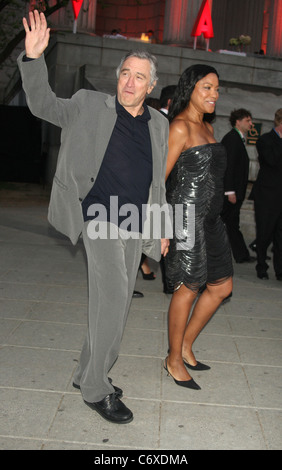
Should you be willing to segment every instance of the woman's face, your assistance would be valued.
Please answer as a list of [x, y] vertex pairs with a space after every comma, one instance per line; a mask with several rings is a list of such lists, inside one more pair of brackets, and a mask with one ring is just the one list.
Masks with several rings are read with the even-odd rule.
[[219, 96], [219, 81], [217, 75], [213, 73], [210, 73], [203, 78], [199, 80], [196, 84], [191, 96], [190, 102], [189, 104], [193, 105], [198, 112], [205, 113], [213, 113], [215, 109], [216, 102]]

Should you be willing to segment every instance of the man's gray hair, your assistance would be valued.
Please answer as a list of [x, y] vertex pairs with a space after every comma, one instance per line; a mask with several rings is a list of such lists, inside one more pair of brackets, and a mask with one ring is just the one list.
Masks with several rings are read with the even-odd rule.
[[150, 86], [152, 86], [154, 82], [158, 80], [157, 73], [157, 60], [155, 56], [146, 51], [133, 51], [129, 52], [122, 58], [120, 63], [116, 70], [116, 75], [119, 80], [120, 72], [124, 62], [129, 58], [131, 57], [135, 57], [141, 59], [145, 59], [149, 61], [150, 63]]

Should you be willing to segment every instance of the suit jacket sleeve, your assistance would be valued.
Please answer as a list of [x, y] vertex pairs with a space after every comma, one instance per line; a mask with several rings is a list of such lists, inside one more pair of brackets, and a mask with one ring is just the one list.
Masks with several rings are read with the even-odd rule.
[[166, 168], [168, 149], [168, 141], [169, 127], [168, 123], [165, 123], [164, 137], [163, 154], [163, 165], [161, 177], [161, 205], [167, 203], [166, 198], [166, 189], [165, 182]]
[[258, 156], [260, 167], [255, 185], [256, 193], [256, 198], [262, 193], [262, 189], [267, 192], [263, 194], [269, 201], [271, 196], [273, 201], [281, 201], [282, 187], [282, 140], [273, 129], [268, 133], [264, 134], [258, 139], [257, 144]]
[[257, 141], [256, 145], [258, 152], [258, 157], [260, 165], [265, 165], [273, 167], [278, 165], [281, 160], [281, 150], [279, 151], [279, 147], [278, 143], [280, 138], [275, 135], [275, 131], [273, 129], [271, 132], [263, 135]]
[[26, 94], [27, 102], [32, 114], [53, 124], [60, 127], [65, 127], [72, 121], [76, 119], [79, 112], [79, 108], [76, 103], [75, 94], [72, 99], [67, 99], [57, 98], [55, 94], [50, 87], [48, 80], [48, 72], [43, 53], [40, 58], [29, 61], [23, 61], [24, 52], [22, 52], [17, 60], [22, 79], [23, 88]]
[[235, 191], [237, 199], [243, 200], [245, 196], [248, 181], [249, 167], [249, 159], [247, 151], [243, 142], [240, 136], [236, 130], [232, 129], [222, 140], [223, 145], [226, 147], [227, 153], [227, 167], [224, 180], [224, 192]]
[[227, 157], [227, 165], [225, 173], [224, 182], [224, 191], [226, 192], [231, 191], [235, 191], [236, 187], [235, 180], [235, 171], [236, 161], [238, 153], [238, 146], [235, 136], [230, 132], [224, 136], [222, 140], [222, 143], [226, 149]]

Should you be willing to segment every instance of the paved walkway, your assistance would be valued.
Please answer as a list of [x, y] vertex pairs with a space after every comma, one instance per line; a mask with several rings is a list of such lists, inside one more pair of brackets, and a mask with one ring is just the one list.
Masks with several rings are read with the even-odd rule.
[[282, 448], [281, 424], [282, 408], [281, 398], [282, 344], [281, 336], [282, 318], [282, 283], [276, 280], [270, 268], [270, 281], [261, 281], [256, 278], [253, 264], [235, 265], [234, 291], [232, 300], [219, 309], [196, 341], [194, 350], [198, 359], [211, 365], [210, 371], [192, 373], [193, 377], [203, 388], [199, 391], [186, 390], [175, 385], [171, 377], [167, 377], [162, 365], [167, 349], [167, 312], [171, 296], [163, 294], [158, 265], [152, 263], [157, 273], [156, 281], [145, 281], [138, 275], [136, 288], [144, 293], [144, 298], [133, 300], [122, 344], [120, 356], [110, 374], [115, 384], [123, 388], [125, 404], [133, 410], [134, 421], [127, 425], [115, 425], [107, 422], [84, 404], [79, 391], [72, 387], [72, 380], [85, 334], [87, 286], [85, 259], [82, 244], [74, 247], [48, 225], [46, 220], [47, 206], [44, 197], [35, 203], [31, 200], [0, 201], [0, 261], [1, 380], [0, 384], [1, 402], [0, 449], [54, 449], [123, 450], [225, 450], [236, 449], [273, 450]]

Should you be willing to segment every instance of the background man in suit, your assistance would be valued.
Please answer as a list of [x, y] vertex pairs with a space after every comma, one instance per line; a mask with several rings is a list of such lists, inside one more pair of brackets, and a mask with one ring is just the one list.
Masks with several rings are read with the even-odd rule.
[[[146, 102], [149, 106], [156, 107], [160, 112], [162, 114], [167, 118], [168, 118], [169, 107], [173, 98], [176, 87], [176, 85], [168, 85], [170, 86], [163, 87], [161, 91], [160, 98], [157, 102], [158, 106], [154, 106], [154, 98], [147, 98]], [[143, 276], [148, 276], [144, 278], [151, 279], [155, 279], [155, 275], [151, 271], [149, 266], [147, 257], [142, 253], [141, 264], [141, 268]], [[160, 263], [161, 270], [162, 276], [163, 288], [163, 292], [167, 294], [172, 294], [174, 290], [173, 288], [168, 286], [165, 273], [165, 266], [164, 259], [162, 256]]]
[[[74, 379], [74, 386], [80, 388], [84, 401], [104, 418], [115, 423], [129, 423], [133, 418], [133, 414], [120, 399], [122, 391], [113, 385], [107, 375], [117, 358], [132, 295], [142, 251], [158, 261], [168, 250], [168, 239], [142, 239], [142, 219], [141, 208], [148, 203], [165, 205], [165, 178], [168, 130], [167, 120], [156, 110], [147, 108], [144, 99], [154, 88], [156, 81], [156, 58], [145, 52], [128, 53], [122, 60], [117, 70], [117, 97], [82, 89], [69, 99], [58, 99], [49, 87], [47, 70], [43, 53], [48, 44], [50, 31], [43, 13], [29, 13], [30, 29], [24, 17], [23, 22], [26, 33], [25, 52], [17, 58], [28, 103], [32, 113], [62, 128], [61, 144], [48, 213], [48, 219], [55, 228], [69, 237], [75, 245], [82, 232], [88, 263], [89, 305], [87, 333]], [[126, 204], [138, 209], [131, 232], [121, 211]], [[117, 207], [112, 215], [112, 196], [119, 196], [115, 199]], [[96, 227], [103, 236], [96, 236]], [[99, 219], [91, 220], [98, 214]]]
[[267, 249], [271, 241], [273, 241], [273, 265], [277, 280], [282, 281], [282, 107], [276, 111], [274, 121], [274, 128], [269, 132], [264, 134], [258, 139], [257, 144], [258, 156], [260, 167], [256, 181], [254, 185], [254, 201], [256, 225], [256, 240], [257, 262], [256, 268], [258, 278], [263, 279], [268, 279], [267, 269], [269, 265], [266, 263], [267, 255]]
[[168, 85], [170, 86], [163, 87], [161, 91], [160, 100], [160, 111], [164, 116], [168, 117], [169, 106], [170, 106], [176, 87], [176, 85]]
[[[160, 96], [160, 110], [159, 108], [160, 113], [164, 115], [167, 119], [168, 117], [169, 108], [173, 98], [175, 90], [177, 86], [175, 85], [169, 85], [167, 86], [162, 88]], [[172, 294], [174, 290], [173, 287], [169, 286], [167, 282], [165, 271], [165, 264], [164, 259], [162, 256], [160, 263], [161, 270], [162, 276], [163, 288], [163, 292], [167, 294]]]
[[237, 109], [232, 112], [229, 118], [232, 128], [223, 138], [222, 142], [226, 149], [227, 153], [227, 166], [225, 174], [224, 187], [225, 194], [222, 214], [222, 218], [226, 225], [234, 260], [238, 263], [253, 261], [256, 259], [250, 256], [249, 252], [240, 229], [240, 210], [244, 200], [248, 181], [249, 167], [249, 158], [245, 146], [245, 134], [253, 127], [251, 113], [245, 109]]

